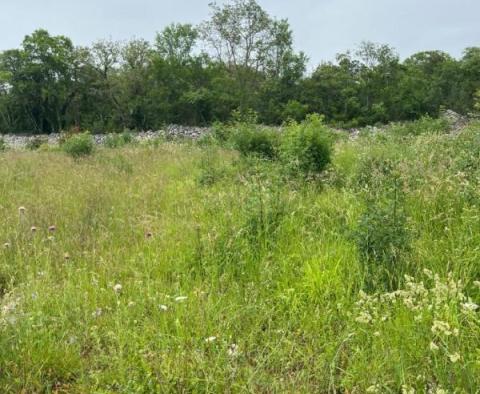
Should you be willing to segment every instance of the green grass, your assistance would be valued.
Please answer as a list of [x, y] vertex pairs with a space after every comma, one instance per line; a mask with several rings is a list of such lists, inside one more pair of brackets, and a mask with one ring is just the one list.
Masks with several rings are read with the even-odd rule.
[[[97, 150], [93, 156], [74, 160], [62, 152], [31, 152], [5, 151], [0, 156], [0, 258], [0, 393], [24, 393], [287, 392], [351, 393], [448, 392], [475, 392], [480, 386], [480, 318], [472, 306], [480, 301], [480, 248], [480, 126], [473, 125], [456, 139], [436, 132], [414, 136], [365, 136], [355, 141], [337, 141], [330, 167], [320, 180], [308, 181], [286, 177], [280, 164], [246, 157], [218, 147], [171, 143]], [[370, 203], [401, 204], [410, 241], [400, 263], [364, 258], [357, 242], [360, 221]], [[367, 231], [392, 232], [391, 224], [374, 227]], [[402, 198], [392, 197], [392, 178]], [[383, 282], [385, 270], [395, 281]]]

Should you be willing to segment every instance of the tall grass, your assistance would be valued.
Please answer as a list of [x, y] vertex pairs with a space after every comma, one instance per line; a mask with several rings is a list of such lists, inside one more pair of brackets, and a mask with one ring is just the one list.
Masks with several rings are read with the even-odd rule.
[[[476, 306], [480, 301], [480, 258], [479, 127], [475, 124], [456, 138], [435, 132], [408, 138], [396, 135], [366, 136], [354, 141], [338, 141], [332, 154], [332, 163], [323, 178], [309, 181], [286, 178], [281, 163], [248, 157], [214, 146], [162, 143], [157, 146], [98, 149], [94, 155], [74, 160], [62, 152], [4, 152], [0, 154], [0, 392], [134, 393], [175, 392], [408, 392], [475, 392], [480, 386], [480, 322]], [[391, 236], [397, 231], [397, 221], [364, 220], [372, 203], [389, 212], [392, 182], [401, 190], [402, 234], [409, 237], [408, 251], [388, 260]], [[372, 232], [378, 237], [383, 258], [365, 255], [357, 239]], [[384, 270], [366, 270], [371, 264]]]

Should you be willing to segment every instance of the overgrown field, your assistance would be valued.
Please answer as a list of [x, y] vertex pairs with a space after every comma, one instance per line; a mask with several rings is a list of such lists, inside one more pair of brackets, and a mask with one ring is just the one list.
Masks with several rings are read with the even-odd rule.
[[473, 124], [456, 137], [437, 132], [416, 133], [401, 127], [389, 133], [374, 136], [366, 134], [353, 141], [337, 136], [329, 167], [318, 176], [300, 177], [273, 157], [243, 156], [237, 151], [214, 144], [169, 143], [97, 149], [92, 156], [73, 158], [60, 151], [2, 152], [0, 160], [0, 393], [105, 393], [204, 392], [473, 393], [480, 388], [480, 224], [480, 125]]

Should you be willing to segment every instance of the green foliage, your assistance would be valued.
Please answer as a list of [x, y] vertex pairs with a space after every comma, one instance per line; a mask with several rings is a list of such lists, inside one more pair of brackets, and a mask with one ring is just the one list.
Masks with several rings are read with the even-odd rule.
[[[406, 258], [410, 249], [411, 236], [407, 226], [407, 217], [401, 199], [395, 194], [393, 198], [382, 198], [375, 200], [368, 200], [366, 209], [361, 216], [355, 234], [356, 243], [364, 266], [365, 281], [368, 286], [376, 290], [383, 288], [389, 289], [396, 288], [406, 271]], [[399, 189], [395, 189], [396, 194]]]
[[233, 127], [229, 141], [233, 147], [239, 151], [244, 156], [254, 155], [266, 159], [275, 159], [277, 156], [277, 147], [280, 137], [279, 132], [272, 129], [247, 123], [236, 123]]
[[0, 152], [2, 152], [6, 150], [7, 150], [7, 146], [5, 141], [1, 136], [0, 138]]
[[120, 134], [108, 134], [105, 140], [105, 146], [109, 148], [117, 148], [122, 147], [128, 144], [131, 144], [134, 140], [133, 136], [130, 132], [126, 131]]
[[288, 125], [282, 137], [279, 149], [281, 159], [290, 171], [307, 176], [317, 175], [326, 169], [331, 160], [333, 138], [330, 131], [325, 125], [321, 116], [315, 114], [307, 116], [306, 120], [300, 124], [296, 123], [292, 123]]
[[400, 136], [412, 136], [429, 133], [445, 133], [449, 129], [449, 125], [447, 119], [437, 118], [433, 118], [427, 115], [428, 116], [423, 116], [419, 119], [411, 122], [406, 122], [399, 124], [393, 124], [388, 127], [387, 132], [390, 132]]
[[85, 156], [91, 155], [94, 150], [94, 144], [93, 137], [87, 132], [79, 134], [73, 135], [64, 142], [61, 147], [63, 151], [74, 158], [79, 158]]

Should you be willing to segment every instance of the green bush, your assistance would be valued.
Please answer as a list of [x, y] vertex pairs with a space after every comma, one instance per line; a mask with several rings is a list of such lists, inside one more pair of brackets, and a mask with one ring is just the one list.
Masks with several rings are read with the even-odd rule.
[[109, 148], [117, 148], [122, 147], [128, 144], [130, 144], [134, 141], [132, 134], [129, 132], [124, 132], [120, 134], [110, 134], [106, 137], [105, 142], [105, 146]]
[[245, 123], [237, 123], [230, 138], [232, 147], [238, 150], [243, 156], [256, 156], [267, 159], [275, 159], [277, 156], [277, 149], [280, 137], [278, 132], [267, 128]]
[[332, 144], [333, 139], [330, 130], [323, 124], [323, 119], [320, 115], [315, 114], [307, 116], [305, 122], [299, 123], [293, 122], [287, 126], [280, 145], [280, 155], [282, 160], [292, 173], [300, 173], [307, 176], [316, 175], [325, 170], [331, 160]]
[[407, 216], [404, 209], [403, 196], [397, 180], [390, 189], [382, 196], [367, 199], [367, 206], [360, 218], [354, 236], [363, 266], [367, 285], [376, 288], [381, 287], [390, 289], [397, 287], [406, 270], [405, 257], [410, 249], [411, 236], [407, 224]]
[[78, 158], [83, 156], [87, 156], [93, 153], [94, 149], [94, 141], [92, 136], [87, 132], [79, 134], [73, 135], [65, 141], [62, 145], [62, 150], [69, 155], [75, 158]]

